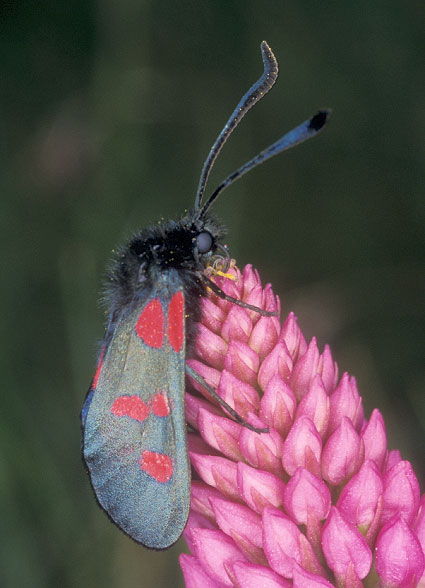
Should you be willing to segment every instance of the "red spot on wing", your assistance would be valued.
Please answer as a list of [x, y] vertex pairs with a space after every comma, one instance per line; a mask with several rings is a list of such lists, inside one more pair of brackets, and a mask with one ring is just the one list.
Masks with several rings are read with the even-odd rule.
[[169, 481], [173, 473], [173, 466], [171, 458], [167, 455], [146, 450], [142, 452], [142, 456], [139, 460], [140, 468], [147, 473], [158, 482], [164, 483]]
[[148, 417], [150, 411], [149, 406], [144, 403], [139, 396], [135, 395], [130, 396], [121, 396], [115, 399], [111, 408], [111, 412], [116, 416], [127, 416], [137, 421], [142, 422]]
[[160, 417], [164, 417], [170, 415], [170, 408], [167, 397], [164, 393], [159, 392], [152, 396], [151, 403], [152, 401], [152, 410], [155, 415]]
[[96, 389], [100, 375], [103, 366], [105, 351], [105, 346], [104, 346], [101, 351], [96, 371], [92, 381], [92, 389]]
[[178, 353], [182, 348], [184, 336], [184, 318], [183, 314], [184, 310], [184, 300], [182, 291], [178, 291], [173, 296], [170, 302], [168, 312], [168, 339], [173, 349]]
[[155, 348], [161, 348], [163, 344], [164, 330], [164, 317], [161, 302], [157, 299], [152, 299], [144, 309], [139, 317], [135, 327], [137, 335], [149, 346]]

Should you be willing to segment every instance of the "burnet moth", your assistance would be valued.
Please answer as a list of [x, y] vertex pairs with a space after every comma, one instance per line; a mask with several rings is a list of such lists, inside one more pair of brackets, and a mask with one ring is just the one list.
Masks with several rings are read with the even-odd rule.
[[222, 147], [248, 110], [270, 90], [278, 76], [278, 61], [264, 40], [261, 45], [264, 73], [241, 99], [213, 145], [203, 167], [193, 208], [176, 221], [170, 220], [148, 228], [135, 235], [116, 255], [111, 267], [107, 287], [108, 320], [96, 371], [82, 409], [83, 456], [97, 500], [113, 522], [134, 540], [149, 548], [166, 549], [178, 540], [184, 529], [189, 514], [191, 473], [187, 450], [184, 400], [185, 394], [185, 373], [189, 374], [238, 422], [256, 431], [262, 431], [245, 422], [202, 378], [185, 364], [186, 353], [196, 333], [196, 324], [201, 315], [201, 300], [210, 288], [217, 296], [264, 315], [273, 314], [227, 296], [210, 278], [216, 267], [226, 272], [231, 257], [222, 242], [225, 232], [223, 226], [209, 214], [210, 208], [223, 190], [251, 169], [275, 155], [316, 135], [326, 123], [330, 112], [323, 110], [288, 133], [230, 175], [202, 202], [209, 173]]

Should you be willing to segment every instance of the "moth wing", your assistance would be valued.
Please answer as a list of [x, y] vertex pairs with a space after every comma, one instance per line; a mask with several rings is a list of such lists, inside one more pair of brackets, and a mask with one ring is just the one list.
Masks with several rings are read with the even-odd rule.
[[[83, 454], [98, 501], [114, 522], [127, 534], [147, 547], [165, 550], [179, 538], [187, 522], [190, 497], [190, 469], [187, 452], [184, 406], [184, 383], [185, 351], [183, 294], [180, 290], [172, 294], [166, 292], [150, 298], [118, 322], [97, 376], [97, 384], [92, 396], [88, 395], [83, 411], [85, 417], [83, 445]], [[158, 301], [165, 317], [162, 340], [153, 315], [147, 329], [137, 331], [141, 316], [156, 305], [158, 312]], [[173, 308], [173, 302], [182, 300], [177, 311]]]

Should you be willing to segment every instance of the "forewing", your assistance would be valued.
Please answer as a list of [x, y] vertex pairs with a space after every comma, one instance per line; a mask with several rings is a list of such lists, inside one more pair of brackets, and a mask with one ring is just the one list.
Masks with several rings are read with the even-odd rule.
[[188, 517], [190, 494], [190, 471], [187, 453], [184, 408], [184, 302], [182, 290], [156, 292], [132, 311], [119, 320], [97, 375], [97, 384], [92, 397], [86, 401], [83, 452], [98, 501], [117, 525], [132, 538], [148, 547], [163, 549], [174, 543], [182, 533]]

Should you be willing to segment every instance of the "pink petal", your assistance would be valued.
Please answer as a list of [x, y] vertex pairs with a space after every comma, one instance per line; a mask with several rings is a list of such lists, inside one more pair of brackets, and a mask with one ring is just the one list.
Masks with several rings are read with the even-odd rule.
[[279, 510], [271, 507], [266, 507], [263, 511], [263, 548], [272, 569], [281, 575], [287, 578], [292, 578], [294, 562], [298, 563], [313, 573], [323, 574], [324, 572], [317, 559], [311, 546], [306, 538], [296, 525]]
[[363, 460], [364, 452], [363, 444], [359, 436], [348, 418], [344, 417], [337, 429], [329, 438], [323, 449], [322, 456], [322, 474], [324, 479], [333, 485], [337, 485], [349, 479], [360, 467]]
[[388, 472], [391, 468], [402, 460], [401, 454], [399, 450], [392, 450], [387, 452], [387, 454], [385, 462], [385, 466], [384, 473]]
[[344, 373], [339, 384], [335, 390], [330, 396], [330, 412], [329, 433], [333, 433], [339, 425], [344, 417], [348, 417], [351, 421], [356, 431], [359, 431], [364, 421], [364, 416], [362, 400], [358, 393], [355, 378], [349, 376], [348, 373]]
[[401, 461], [391, 468], [384, 476], [384, 490], [382, 519], [381, 523], [384, 524], [392, 518], [396, 514], [400, 513], [408, 525], [413, 522], [419, 506], [420, 498], [420, 494], [419, 483], [409, 461]]
[[327, 392], [329, 393], [334, 390], [337, 384], [338, 378], [338, 367], [332, 356], [329, 345], [326, 344], [324, 347], [324, 351], [320, 357], [319, 366], [319, 372], [324, 386]]
[[206, 443], [227, 457], [235, 461], [244, 460], [239, 448], [238, 440], [242, 426], [228, 418], [218, 416], [206, 409], [200, 407], [198, 415], [198, 425], [200, 433]]
[[269, 354], [277, 342], [280, 330], [279, 318], [275, 317], [260, 317], [253, 329], [248, 342], [250, 346], [259, 356], [261, 360]]
[[234, 563], [240, 561], [244, 562], [247, 560], [242, 553], [236, 546], [232, 539], [221, 531], [206, 529], [192, 529], [192, 541], [194, 548], [194, 554], [200, 562], [203, 568], [213, 580], [226, 586], [233, 587], [234, 585], [228, 574]]
[[314, 336], [305, 353], [299, 358], [294, 367], [291, 377], [290, 384], [294, 392], [297, 399], [300, 400], [307, 392], [311, 381], [315, 375], [319, 372], [320, 356], [315, 336]]
[[198, 357], [216, 369], [221, 370], [223, 366], [228, 346], [222, 337], [218, 336], [201, 323], [197, 323], [198, 330], [195, 342], [195, 349]]
[[194, 553], [194, 547], [192, 541], [192, 529], [204, 528], [209, 529], [217, 529], [218, 525], [216, 524], [215, 520], [211, 521], [202, 515], [196, 512], [191, 510], [189, 516], [186, 526], [183, 532], [183, 536], [190, 551]]
[[198, 454], [190, 451], [190, 459], [193, 466], [203, 481], [207, 484], [217, 489], [225, 496], [236, 501], [240, 500], [240, 494], [237, 481], [237, 467], [236, 463], [225, 458], [213, 456]]
[[192, 480], [191, 485], [191, 510], [200, 514], [211, 521], [215, 521], [215, 515], [210, 502], [210, 498], [221, 497], [223, 496], [217, 490], [201, 481], [196, 480]]
[[221, 376], [217, 391], [220, 397], [232, 407], [238, 414], [244, 418], [247, 417], [248, 412], [257, 412], [258, 410], [260, 401], [258, 392], [254, 387], [240, 380], [227, 370], [223, 370]]
[[[260, 284], [252, 289], [246, 297], [244, 297], [244, 302], [260, 308], [264, 309], [265, 304], [265, 300], [264, 291]], [[250, 317], [254, 324], [260, 319], [260, 315], [254, 311], [247, 311]]]
[[197, 396], [194, 396], [186, 392], [185, 399], [185, 412], [187, 421], [194, 429], [198, 429], [198, 416], [200, 408], [203, 408], [210, 411], [217, 415], [223, 415], [222, 411], [216, 407], [206, 400]]
[[374, 460], [379, 468], [381, 468], [387, 453], [387, 440], [384, 420], [379, 410], [374, 409], [367, 424], [361, 433], [365, 448], [365, 459], [370, 459]]
[[[284, 475], [281, 460], [282, 456], [283, 440], [277, 431], [270, 429], [269, 433], [256, 433], [243, 426], [240, 431], [239, 440], [239, 447], [245, 459], [253, 466], [272, 473], [278, 476]], [[259, 418], [251, 417], [248, 422], [253, 425], [260, 428], [266, 426]]]
[[256, 469], [240, 462], [237, 465], [237, 482], [241, 496], [248, 506], [258, 513], [262, 512], [265, 506], [281, 506], [283, 501], [285, 486], [283, 482], [273, 474]]
[[381, 474], [375, 462], [370, 460], [366, 460], [357, 474], [353, 476], [343, 489], [338, 499], [337, 506], [346, 521], [352, 524], [365, 535], [374, 520], [377, 511], [380, 507], [384, 487]]
[[415, 534], [411, 531], [401, 515], [397, 515], [386, 524], [382, 529], [376, 541], [375, 556], [375, 565], [376, 571], [384, 584], [390, 588], [411, 588], [416, 586], [423, 573], [425, 565], [424, 560], [424, 555], [420, 543]]
[[[245, 300], [252, 290], [259, 287], [262, 289], [262, 286], [258, 271], [253, 269], [252, 264], [247, 264], [243, 270], [243, 292], [242, 299]], [[261, 307], [259, 303], [256, 305]]]
[[296, 471], [289, 481], [285, 489], [284, 502], [285, 510], [298, 525], [302, 524], [307, 525], [309, 517], [313, 513], [318, 520], [322, 520], [326, 518], [329, 512], [331, 505], [331, 498], [329, 489], [324, 482], [305, 469], [300, 467]]
[[260, 402], [259, 417], [271, 427], [278, 431], [283, 438], [285, 438], [292, 424], [295, 412], [296, 404], [296, 400], [291, 388], [277, 373], [269, 381], [266, 387], [265, 392]]
[[[199, 361], [192, 359], [187, 360], [187, 364], [209, 384], [213, 389], [217, 389], [219, 383], [221, 372]], [[211, 400], [207, 392], [204, 387], [191, 377], [192, 376], [187, 375], [187, 377], [194, 389], [199, 392], [209, 400]]]
[[245, 343], [238, 341], [231, 341], [224, 359], [224, 368], [234, 374], [239, 379], [252, 385], [255, 385], [257, 381], [257, 374], [259, 366], [259, 359], [257, 354]]
[[365, 578], [370, 570], [372, 562], [372, 554], [364, 538], [354, 526], [346, 522], [339, 512], [336, 507], [332, 507], [328, 518], [324, 526], [322, 533], [322, 544], [323, 552], [329, 567], [333, 570], [337, 577], [345, 578], [350, 565], [352, 565], [357, 576], [361, 579]]
[[214, 511], [216, 521], [220, 529], [227, 535], [233, 539], [235, 543], [248, 559], [252, 562], [268, 565], [262, 549], [262, 528], [261, 517], [255, 513], [248, 507], [235, 503], [223, 498], [211, 497], [211, 505]]
[[330, 410], [330, 401], [324, 386], [320, 375], [316, 375], [312, 380], [309, 386], [309, 390], [300, 401], [296, 414], [296, 419], [303, 415], [308, 416], [313, 422], [322, 438], [325, 436], [328, 426]]
[[211, 300], [211, 298], [206, 297], [202, 297], [201, 301], [202, 307], [202, 323], [211, 331], [217, 334], [220, 334], [221, 328], [226, 315], [224, 311]]
[[261, 565], [239, 562], [233, 563], [233, 572], [237, 582], [236, 585], [245, 588], [291, 588], [292, 584], [268, 568]]
[[291, 373], [293, 363], [285, 344], [282, 342], [278, 342], [270, 353], [265, 358], [261, 365], [258, 375], [258, 383], [261, 389], [265, 391], [270, 380], [277, 374], [281, 379], [286, 381], [289, 377]]
[[297, 323], [297, 319], [294, 313], [290, 312], [282, 327], [279, 339], [284, 342], [293, 360], [295, 361], [305, 353], [307, 349], [307, 344], [303, 335]]
[[425, 495], [423, 495], [420, 502], [420, 506], [418, 510], [418, 514], [413, 526], [413, 530], [414, 530], [421, 544], [422, 548], [425, 554]]
[[313, 422], [306, 416], [302, 416], [298, 419], [296, 419], [284, 443], [282, 462], [285, 469], [289, 475], [293, 475], [298, 467], [304, 467], [310, 471], [318, 477], [320, 477], [320, 462], [322, 447], [322, 440]]
[[179, 561], [183, 574], [186, 588], [220, 588], [224, 587], [224, 584], [218, 584], [207, 574], [199, 560], [194, 556], [182, 553], [179, 557]]
[[253, 328], [252, 322], [246, 311], [241, 306], [233, 305], [230, 309], [222, 325], [221, 334], [222, 338], [227, 342], [234, 340], [242, 341], [242, 342], [247, 343]]

